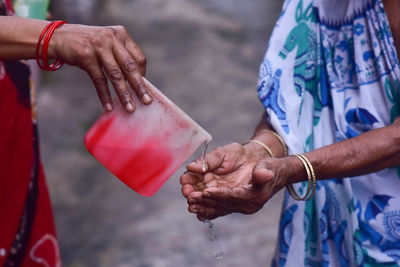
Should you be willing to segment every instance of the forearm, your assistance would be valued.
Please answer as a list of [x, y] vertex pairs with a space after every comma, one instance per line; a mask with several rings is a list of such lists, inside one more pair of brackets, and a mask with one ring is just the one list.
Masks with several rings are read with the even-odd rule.
[[[0, 16], [0, 24], [2, 29], [0, 32], [0, 60], [8, 60], [31, 59], [35, 58], [36, 45], [38, 41], [40, 35], [43, 30], [49, 22], [41, 20], [31, 19], [16, 17]], [[50, 50], [49, 53], [50, 56]]]
[[[334, 178], [343, 178], [357, 176], [378, 171], [383, 169], [400, 165], [400, 119], [398, 119], [390, 126], [370, 131], [357, 137], [333, 144], [304, 154], [310, 161], [313, 167], [318, 180]], [[289, 172], [287, 184], [293, 183], [307, 180], [304, 167], [300, 161], [295, 157], [288, 157], [284, 159]]]

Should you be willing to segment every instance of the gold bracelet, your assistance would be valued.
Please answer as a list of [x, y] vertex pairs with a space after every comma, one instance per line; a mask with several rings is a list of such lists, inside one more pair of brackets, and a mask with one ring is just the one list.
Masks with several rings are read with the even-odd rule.
[[311, 172], [306, 161], [298, 154], [297, 154], [293, 156], [295, 156], [301, 161], [304, 166], [305, 167], [308, 179], [308, 185], [306, 195], [305, 193], [304, 197], [300, 197], [294, 189], [292, 184], [287, 185], [287, 188], [290, 195], [296, 200], [307, 200], [308, 195], [310, 194], [311, 188]]
[[268, 130], [268, 132], [270, 132], [272, 134], [278, 139], [282, 146], [284, 150], [284, 155], [287, 156], [288, 156], [288, 150], [286, 145], [284, 141], [280, 135], [279, 135], [275, 132], [271, 130]]
[[294, 189], [292, 184], [287, 185], [287, 189], [290, 195], [296, 200], [301, 200], [306, 201], [311, 199], [315, 192], [316, 184], [316, 179], [314, 170], [310, 162], [304, 155], [300, 154], [297, 154], [293, 156], [295, 156], [301, 161], [304, 166], [306, 170], [308, 180], [308, 184], [307, 191], [304, 197], [300, 197]]
[[245, 145], [249, 143], [255, 143], [263, 147], [268, 153], [271, 157], [275, 157], [274, 156], [270, 148], [268, 147], [263, 143], [257, 140], [253, 139], [243, 144]]
[[311, 163], [307, 157], [305, 155], [301, 154], [298, 156], [300, 156], [306, 161], [311, 172], [313, 184], [312, 187], [311, 195], [310, 193], [309, 199], [311, 199], [311, 197], [315, 194], [316, 184], [316, 177], [314, 169]]

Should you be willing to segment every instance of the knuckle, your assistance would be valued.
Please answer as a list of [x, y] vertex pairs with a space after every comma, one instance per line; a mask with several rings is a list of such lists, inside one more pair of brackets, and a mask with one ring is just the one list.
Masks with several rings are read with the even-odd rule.
[[115, 82], [122, 81], [123, 77], [122, 72], [118, 69], [114, 68], [109, 71], [109, 76], [111, 81]]
[[126, 72], [136, 72], [138, 70], [138, 66], [136, 62], [133, 58], [129, 58], [124, 61], [124, 65], [123, 65], [125, 73]]
[[145, 66], [147, 63], [147, 58], [142, 54], [140, 54], [137, 59], [137, 63], [141, 66]]
[[82, 47], [77, 51], [77, 55], [81, 60], [82, 62], [86, 62], [91, 58], [92, 58], [94, 54], [93, 55], [93, 51], [91, 47], [92, 46], [86, 45]]
[[94, 78], [93, 80], [95, 87], [101, 89], [105, 89], [107, 86], [107, 81], [105, 77], [96, 77], [98, 78]]
[[124, 99], [127, 99], [129, 96], [129, 92], [127, 90], [123, 89], [124, 90], [120, 90], [118, 93], [118, 95]]
[[106, 27], [111, 35], [117, 37], [123, 37], [127, 35], [128, 35], [128, 33], [125, 27], [120, 25], [116, 25], [118, 26], [110, 26]]
[[101, 36], [97, 35], [95, 35], [91, 40], [91, 44], [93, 47], [100, 48], [104, 47], [105, 44], [108, 39], [109, 38], [102, 38]]
[[115, 36], [117, 34], [117, 30], [116, 30], [115, 26], [107, 26], [104, 28], [105, 32], [103, 33], [109, 36]]
[[91, 43], [101, 46], [103, 46], [108, 43], [112, 40], [114, 35], [112, 27], [108, 26], [104, 27], [101, 27], [93, 36], [91, 41], [93, 42]]
[[124, 35], [128, 35], [126, 34], [128, 33], [125, 27], [121, 25], [116, 25], [118, 26], [115, 26], [116, 31], [120, 34]]

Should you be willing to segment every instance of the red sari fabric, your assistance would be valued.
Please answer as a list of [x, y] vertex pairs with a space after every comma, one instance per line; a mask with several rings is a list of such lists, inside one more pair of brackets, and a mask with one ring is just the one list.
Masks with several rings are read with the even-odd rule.
[[[26, 62], [16, 61], [12, 62], [0, 62], [0, 187], [0, 266], [48, 267], [61, 266], [61, 262], [58, 247], [49, 196], [40, 160], [38, 145], [38, 138], [34, 108], [34, 96], [33, 85], [31, 81], [29, 67]], [[0, 15], [9, 15], [13, 13], [9, 0], [0, 1]]]

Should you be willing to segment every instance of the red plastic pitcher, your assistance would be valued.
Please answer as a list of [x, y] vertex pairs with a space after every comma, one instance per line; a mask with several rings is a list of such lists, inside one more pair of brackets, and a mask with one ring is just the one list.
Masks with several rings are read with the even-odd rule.
[[143, 105], [135, 97], [136, 109], [131, 115], [123, 109], [118, 99], [114, 99], [114, 108], [112, 112], [104, 112], [87, 133], [84, 140], [86, 148], [105, 167], [128, 186], [143, 196], [153, 196], [168, 179], [197, 149], [202, 143], [211, 141], [211, 135], [202, 128], [178, 107], [149, 82], [145, 80], [150, 93], [153, 97], [153, 103], [149, 105]]

